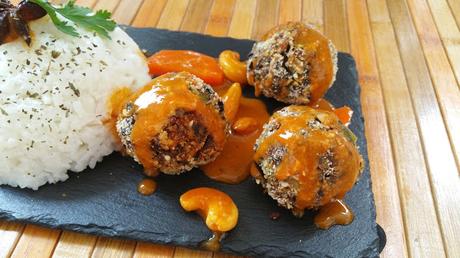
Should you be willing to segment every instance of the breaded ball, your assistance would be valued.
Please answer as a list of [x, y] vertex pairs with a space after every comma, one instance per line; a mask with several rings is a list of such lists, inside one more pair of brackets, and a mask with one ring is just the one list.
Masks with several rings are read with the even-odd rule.
[[318, 110], [305, 106], [288, 106], [273, 114], [270, 120], [264, 127], [262, 134], [256, 142], [254, 161], [259, 173], [256, 177], [256, 182], [262, 185], [266, 192], [283, 207], [292, 210], [295, 215], [302, 216], [305, 209], [316, 209], [336, 199], [341, 199], [354, 185], [363, 168], [363, 160], [359, 153], [355, 143], [356, 138], [351, 131], [340, 122], [334, 113], [328, 111]]
[[179, 174], [198, 166], [206, 164], [214, 160], [222, 151], [229, 132], [229, 125], [225, 119], [223, 104], [220, 98], [214, 90], [197, 77], [189, 73], [183, 72], [179, 73], [168, 73], [155, 79], [128, 99], [120, 113], [116, 126], [117, 130], [127, 154], [143, 165], [147, 175], [154, 175], [159, 171], [168, 174]]
[[315, 101], [322, 97], [334, 82], [337, 69], [337, 52], [331, 41], [311, 27], [299, 22], [291, 22], [274, 28], [265, 35], [260, 42], [255, 43], [248, 61], [247, 72], [248, 82], [255, 87], [256, 95], [262, 94], [288, 104], [307, 104]]

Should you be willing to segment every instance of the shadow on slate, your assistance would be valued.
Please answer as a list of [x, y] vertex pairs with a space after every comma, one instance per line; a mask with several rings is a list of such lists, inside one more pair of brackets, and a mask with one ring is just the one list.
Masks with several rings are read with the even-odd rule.
[[[371, 186], [363, 119], [361, 111], [359, 87], [357, 81], [357, 72], [353, 58], [347, 54], [339, 53], [339, 69], [335, 84], [328, 93], [326, 98], [336, 106], [349, 105], [354, 111], [351, 129], [358, 137], [358, 143], [366, 164], [364, 172], [360, 179], [351, 192], [347, 194], [346, 201], [355, 213], [355, 220], [349, 226], [335, 226], [328, 230], [319, 230], [312, 223], [314, 213], [308, 213], [301, 219], [295, 218], [288, 212], [280, 208], [250, 178], [239, 185], [227, 185], [210, 180], [197, 169], [181, 176], [160, 176], [157, 180], [160, 189], [152, 196], [146, 197], [136, 193], [137, 185], [143, 177], [141, 168], [130, 159], [114, 154], [108, 157], [93, 170], [78, 174], [70, 173], [70, 179], [65, 182], [42, 187], [37, 192], [4, 186], [0, 187], [0, 218], [15, 221], [39, 224], [44, 226], [100, 235], [191, 247], [197, 247], [200, 242], [210, 237], [211, 234], [199, 216], [194, 213], [187, 213], [182, 210], [178, 201], [181, 194], [190, 189], [203, 186], [214, 187], [222, 190], [231, 196], [239, 208], [240, 216], [238, 226], [223, 239], [222, 251], [242, 255], [270, 257], [377, 257], [379, 252], [379, 239], [376, 221], [376, 213]], [[164, 49], [189, 49], [216, 56], [225, 49], [234, 49], [244, 58], [251, 49], [253, 41], [210, 37], [197, 34], [151, 29], [138, 29], [125, 27], [125, 29], [141, 47], [151, 53]], [[271, 111], [283, 105], [272, 100], [264, 99]], [[275, 211], [282, 214], [277, 221], [270, 220], [270, 214]], [[245, 87], [245, 95], [252, 96], [251, 87]]]

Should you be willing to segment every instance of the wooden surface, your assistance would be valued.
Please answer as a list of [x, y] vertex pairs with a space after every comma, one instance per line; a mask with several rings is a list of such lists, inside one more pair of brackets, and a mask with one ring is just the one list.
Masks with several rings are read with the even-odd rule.
[[[377, 209], [377, 221], [385, 229], [388, 241], [382, 257], [460, 257], [460, 242], [458, 238], [460, 230], [460, 181], [459, 177], [460, 151], [460, 0], [295, 0], [78, 0], [79, 4], [112, 11], [115, 19], [121, 23], [142, 27], [154, 27], [203, 33], [212, 35], [256, 39], [270, 28], [280, 23], [293, 20], [312, 24], [329, 37], [340, 51], [349, 52], [355, 57], [359, 71], [373, 185]], [[196, 251], [180, 248], [104, 238], [0, 221], [0, 257], [232, 257], [227, 255]]]

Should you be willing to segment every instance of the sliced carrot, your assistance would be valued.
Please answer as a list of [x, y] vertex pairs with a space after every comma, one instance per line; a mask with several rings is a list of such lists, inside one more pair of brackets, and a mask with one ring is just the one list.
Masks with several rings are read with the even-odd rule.
[[346, 106], [342, 106], [344, 107], [337, 108], [333, 111], [337, 116], [339, 119], [343, 124], [348, 126], [349, 122], [350, 123], [353, 112], [353, 111], [350, 107]]
[[224, 74], [220, 68], [217, 60], [210, 56], [187, 50], [162, 50], [152, 55], [148, 60], [150, 75], [158, 76], [170, 72], [178, 72], [185, 71], [193, 74], [202, 79], [207, 83], [213, 86], [221, 85], [224, 81]]
[[346, 106], [340, 107], [341, 108], [336, 108], [328, 101], [322, 98], [318, 100], [311, 106], [316, 109], [319, 109], [334, 112], [339, 119], [344, 125], [348, 126], [351, 120], [352, 114], [353, 116], [353, 111], [350, 107]]

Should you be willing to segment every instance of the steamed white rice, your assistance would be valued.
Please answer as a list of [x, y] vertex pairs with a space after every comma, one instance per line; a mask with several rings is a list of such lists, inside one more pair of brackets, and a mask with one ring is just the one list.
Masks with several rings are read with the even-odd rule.
[[107, 99], [114, 90], [120, 87], [140, 87], [150, 80], [146, 61], [135, 42], [124, 32], [118, 28], [110, 34], [111, 40], [103, 39], [82, 29], [78, 29], [81, 38], [72, 37], [59, 32], [46, 16], [29, 24], [35, 36], [31, 48], [27, 47], [21, 39], [0, 46], [0, 184], [37, 189], [40, 185], [66, 180], [68, 170], [79, 172], [88, 167], [92, 168], [115, 148], [113, 137], [102, 121], [107, 114]]

